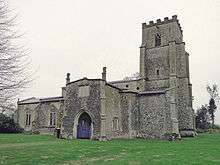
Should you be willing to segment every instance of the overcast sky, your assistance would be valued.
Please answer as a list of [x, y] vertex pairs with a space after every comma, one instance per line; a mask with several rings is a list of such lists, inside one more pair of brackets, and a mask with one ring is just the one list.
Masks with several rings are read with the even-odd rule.
[[[190, 55], [190, 65], [191, 81], [193, 86], [194, 106], [195, 109], [202, 104], [207, 104], [209, 100], [209, 96], [206, 90], [206, 85], [216, 83], [220, 86], [220, 78], [219, 74], [220, 68], [220, 52], [219, 54], [220, 43], [219, 39], [220, 33], [220, 0], [194, 0], [192, 1], [180, 0], [87, 0], [9, 0], [11, 7], [19, 13], [20, 30], [26, 33], [25, 38], [30, 51], [30, 57], [32, 61], [33, 69], [37, 71], [35, 81], [32, 87], [21, 96], [22, 99], [34, 96], [36, 97], [61, 96], [61, 87], [65, 85], [65, 77], [67, 72], [71, 72], [71, 80], [75, 80], [83, 77], [94, 78], [101, 78], [102, 67], [107, 66], [107, 80], [117, 80], [136, 72], [139, 71], [139, 47], [141, 43], [141, 23], [160, 18], [168, 17], [177, 14], [183, 30], [183, 37], [186, 44], [186, 50]], [[220, 107], [216, 114], [217, 121], [220, 125]]]

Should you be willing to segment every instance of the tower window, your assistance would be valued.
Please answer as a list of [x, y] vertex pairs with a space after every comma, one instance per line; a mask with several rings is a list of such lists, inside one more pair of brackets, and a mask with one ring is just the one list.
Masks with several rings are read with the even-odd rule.
[[157, 33], [155, 36], [155, 47], [157, 47], [161, 45], [161, 36]]
[[126, 87], [127, 88], [130, 86], [127, 84]]
[[139, 87], [135, 88], [138, 90], [139, 90]]
[[156, 70], [158, 71], [156, 71], [158, 76], [159, 76], [159, 69]]

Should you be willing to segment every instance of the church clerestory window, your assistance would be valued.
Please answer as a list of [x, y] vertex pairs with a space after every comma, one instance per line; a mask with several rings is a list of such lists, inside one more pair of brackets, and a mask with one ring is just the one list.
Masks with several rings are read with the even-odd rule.
[[157, 33], [155, 36], [155, 47], [157, 47], [161, 45], [161, 36]]
[[55, 112], [51, 112], [50, 115], [50, 124], [51, 126], [55, 126], [56, 124], [56, 113]]

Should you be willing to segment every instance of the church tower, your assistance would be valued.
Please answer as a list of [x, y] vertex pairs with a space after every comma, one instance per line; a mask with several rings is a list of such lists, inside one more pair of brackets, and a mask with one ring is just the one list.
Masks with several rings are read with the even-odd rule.
[[150, 91], [169, 90], [169, 99], [171, 115], [172, 122], [174, 123], [174, 127], [178, 127], [180, 131], [189, 131], [187, 132], [193, 131], [194, 127], [194, 113], [192, 107], [192, 87], [190, 82], [189, 69], [189, 54], [185, 50], [185, 44], [183, 41], [183, 32], [180, 25], [176, 15], [175, 15], [170, 19], [166, 16], [163, 21], [158, 18], [156, 22], [150, 21], [149, 24], [143, 23], [142, 26], [142, 43], [140, 49], [140, 77], [145, 80], [145, 91]]

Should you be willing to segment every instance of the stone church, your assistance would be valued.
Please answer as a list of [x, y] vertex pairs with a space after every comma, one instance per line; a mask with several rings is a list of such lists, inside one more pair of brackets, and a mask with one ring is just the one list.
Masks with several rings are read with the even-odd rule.
[[66, 79], [66, 84], [62, 89], [62, 95], [58, 97], [40, 98], [35, 97], [20, 101], [18, 101], [17, 120], [19, 124], [25, 131], [29, 131], [43, 133], [53, 133], [56, 128], [60, 128], [60, 134], [62, 138], [75, 138], [96, 139], [103, 140], [115, 138], [164, 138], [168, 135], [190, 135], [194, 136], [194, 112], [192, 108], [192, 84], [190, 83], [189, 66], [189, 55], [185, 50], [185, 44], [183, 40], [183, 32], [176, 14], [171, 18], [165, 17], [164, 20], [157, 19], [156, 22], [150, 21], [148, 24], [142, 23], [142, 42], [140, 48], [140, 66], [139, 77], [135, 79], [113, 81], [111, 82], [106, 80], [106, 67], [103, 68], [102, 74], [102, 78], [92, 79], [84, 78], [70, 82], [70, 74], [68, 73]]

